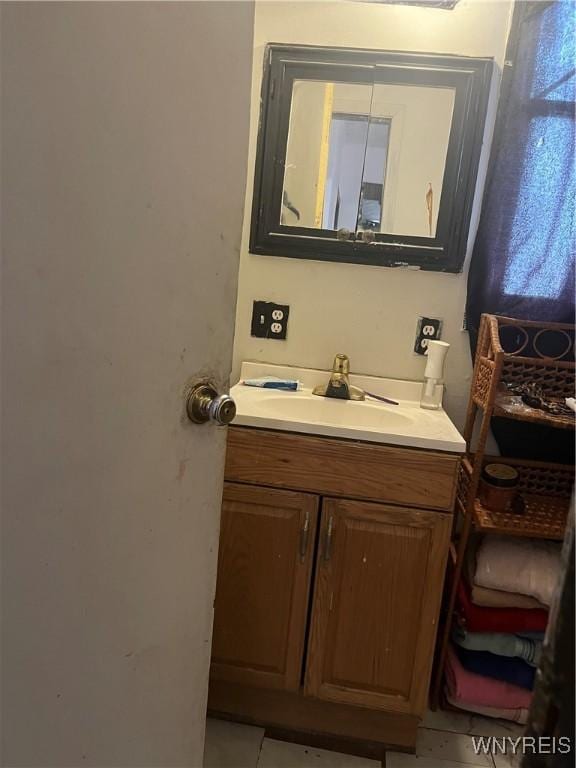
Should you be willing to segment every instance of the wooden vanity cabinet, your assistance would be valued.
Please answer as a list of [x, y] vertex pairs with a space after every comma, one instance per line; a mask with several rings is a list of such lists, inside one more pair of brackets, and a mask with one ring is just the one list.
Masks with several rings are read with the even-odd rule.
[[411, 749], [414, 744], [418, 719], [425, 711], [451, 526], [458, 455], [239, 427], [229, 429], [214, 622], [209, 709], [214, 713], [283, 730], [330, 735]]
[[300, 685], [314, 542], [318, 515], [319, 497], [305, 493], [225, 483], [223, 498], [212, 650], [211, 675], [214, 679], [276, 689], [297, 690]]
[[446, 558], [445, 553], [451, 530], [450, 516], [422, 510], [405, 509], [367, 502], [332, 499], [324, 499], [305, 680], [305, 694], [325, 700], [410, 714], [420, 714], [425, 709]]

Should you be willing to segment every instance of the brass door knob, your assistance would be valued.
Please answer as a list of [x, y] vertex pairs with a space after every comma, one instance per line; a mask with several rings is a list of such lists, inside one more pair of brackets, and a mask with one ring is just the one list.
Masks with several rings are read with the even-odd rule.
[[210, 421], [220, 425], [227, 425], [231, 423], [236, 414], [236, 406], [233, 398], [226, 394], [219, 395], [213, 386], [207, 383], [200, 383], [193, 387], [188, 397], [186, 406], [187, 414], [190, 420], [195, 423], [205, 423]]

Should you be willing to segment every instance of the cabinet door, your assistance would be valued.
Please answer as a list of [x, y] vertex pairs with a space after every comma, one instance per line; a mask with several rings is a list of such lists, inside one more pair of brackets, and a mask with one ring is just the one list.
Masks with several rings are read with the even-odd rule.
[[324, 499], [306, 675], [306, 694], [325, 700], [418, 715], [423, 714], [426, 704], [452, 517], [440, 513], [386, 506], [374, 503]]
[[275, 689], [297, 690], [300, 684], [305, 630], [308, 609], [311, 567], [318, 513], [319, 497], [307, 494], [227, 483], [224, 487], [212, 651], [211, 676], [216, 679]]

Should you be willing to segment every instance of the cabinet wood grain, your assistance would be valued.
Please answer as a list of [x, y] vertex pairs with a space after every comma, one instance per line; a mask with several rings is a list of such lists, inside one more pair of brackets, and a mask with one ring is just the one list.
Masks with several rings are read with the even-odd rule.
[[324, 498], [306, 673], [305, 694], [324, 700], [420, 716], [425, 710], [451, 524], [451, 516], [414, 509], [400, 509], [380, 504]]
[[284, 488], [353, 499], [365, 499], [453, 512], [455, 485], [459, 457], [454, 454], [425, 451], [343, 440], [233, 426], [229, 430], [225, 473], [226, 479], [237, 482]]
[[225, 483], [223, 499], [212, 651], [211, 677], [216, 680], [284, 690], [297, 690], [300, 684], [313, 552], [317, 522], [319, 500], [317, 496], [283, 490], [245, 486]]

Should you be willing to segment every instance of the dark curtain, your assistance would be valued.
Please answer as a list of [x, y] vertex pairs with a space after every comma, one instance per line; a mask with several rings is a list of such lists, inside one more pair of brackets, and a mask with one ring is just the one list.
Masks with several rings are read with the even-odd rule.
[[[466, 317], [474, 356], [480, 316], [483, 312], [525, 319], [574, 323], [574, 281], [576, 176], [574, 160], [575, 128], [575, 5], [573, 0], [557, 0], [552, 3], [519, 2], [516, 7], [507, 54], [508, 63], [505, 73], [481, 218], [469, 272]], [[502, 454], [570, 463], [574, 457], [573, 437], [530, 425], [494, 419], [492, 428]]]
[[477, 330], [481, 312], [487, 312], [525, 319], [574, 322], [574, 261], [576, 176], [574, 166], [575, 29], [573, 0], [560, 0], [551, 4], [519, 3], [515, 13], [512, 68], [501, 96], [500, 111], [487, 187], [468, 279], [467, 324], [473, 334]]

